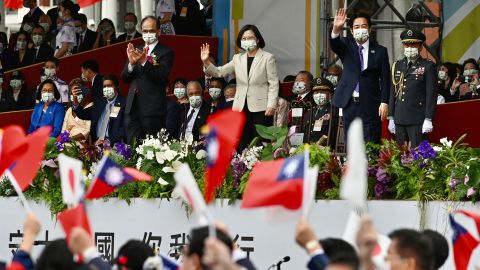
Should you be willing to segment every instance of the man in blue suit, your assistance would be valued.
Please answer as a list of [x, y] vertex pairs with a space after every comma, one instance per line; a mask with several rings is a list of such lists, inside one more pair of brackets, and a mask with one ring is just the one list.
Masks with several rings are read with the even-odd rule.
[[343, 73], [333, 96], [333, 105], [343, 109], [343, 113], [345, 126], [345, 134], [347, 134], [350, 124], [355, 118], [360, 117], [363, 122], [364, 137], [365, 141], [380, 143], [381, 133], [381, 120], [387, 119], [388, 113], [388, 108], [390, 84], [390, 67], [387, 49], [376, 42], [368, 39], [371, 31], [371, 22], [369, 17], [364, 15], [354, 15], [348, 22], [353, 38], [340, 38], [340, 34], [343, 26], [346, 21], [346, 14], [344, 9], [339, 9], [336, 14], [330, 40], [332, 50], [338, 55], [342, 62], [344, 67]]
[[73, 89], [72, 93], [74, 96], [73, 101], [75, 114], [81, 119], [86, 120], [91, 120], [90, 133], [91, 139], [97, 144], [103, 144], [105, 140], [108, 140], [112, 145], [117, 142], [125, 141], [124, 117], [125, 105], [125, 98], [119, 94], [119, 83], [117, 78], [113, 75], [109, 75], [104, 77], [103, 78], [103, 98], [95, 99], [93, 106], [88, 108], [83, 108], [78, 105], [77, 95], [82, 93], [80, 89]]

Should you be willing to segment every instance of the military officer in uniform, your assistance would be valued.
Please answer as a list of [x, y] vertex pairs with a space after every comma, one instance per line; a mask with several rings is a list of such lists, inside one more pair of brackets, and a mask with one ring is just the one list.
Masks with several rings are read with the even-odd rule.
[[426, 139], [426, 134], [431, 132], [433, 128], [432, 120], [434, 115], [437, 98], [437, 92], [436, 88], [437, 78], [437, 69], [435, 64], [429, 60], [421, 57], [420, 54], [425, 37], [423, 33], [413, 30], [406, 30], [401, 33], [400, 37], [403, 44], [405, 57], [401, 60], [396, 61], [392, 66], [392, 84], [389, 103], [389, 121], [388, 128], [390, 132], [394, 134], [397, 144], [402, 145], [409, 142], [410, 147], [414, 148], [418, 146], [420, 142]]
[[311, 109], [307, 110], [304, 116], [302, 131], [305, 135], [304, 139], [304, 143], [316, 143], [320, 141], [320, 145], [328, 145], [331, 149], [335, 149], [337, 128], [339, 116], [338, 113], [338, 109], [331, 104], [331, 100], [334, 86], [330, 81], [324, 78], [315, 78], [312, 83], [313, 101], [314, 99], [315, 104]]

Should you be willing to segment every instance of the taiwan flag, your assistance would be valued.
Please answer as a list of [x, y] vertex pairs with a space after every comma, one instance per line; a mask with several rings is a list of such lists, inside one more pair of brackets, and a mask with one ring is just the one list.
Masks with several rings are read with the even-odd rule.
[[0, 129], [0, 176], [12, 163], [12, 162], [22, 156], [28, 149], [28, 145], [26, 141], [26, 136], [24, 130], [19, 126], [10, 126]]
[[266, 162], [259, 162], [254, 166], [247, 184], [243, 197], [242, 208], [251, 208], [269, 206], [282, 206], [290, 210], [296, 210], [302, 207], [304, 190], [304, 180], [307, 176], [308, 170], [308, 154], [303, 153], [293, 157]]
[[142, 180], [149, 181], [153, 178], [151, 176], [143, 172], [137, 170], [133, 168], [123, 168], [117, 164], [111, 159], [105, 155], [99, 163], [96, 174], [85, 196], [86, 199], [95, 199], [100, 198], [111, 193], [120, 186], [132, 181], [137, 180]]
[[214, 197], [215, 190], [222, 184], [231, 161], [232, 156], [237, 146], [240, 139], [245, 121], [245, 117], [243, 112], [227, 110], [215, 114], [207, 120], [207, 128], [208, 132], [205, 138], [207, 154], [205, 177], [206, 181], [205, 194], [205, 201], [208, 203], [212, 201]]
[[163, 264], [163, 268], [161, 269], [168, 270], [176, 270], [180, 269], [180, 265], [175, 261], [170, 258], [166, 255], [161, 254], [159, 255], [161, 259]]
[[470, 264], [474, 265], [473, 261], [471, 264], [471, 259], [473, 251], [477, 248], [480, 242], [478, 238], [477, 240], [467, 229], [454, 219], [454, 214], [460, 213], [471, 219], [474, 222], [477, 232], [479, 232], [480, 226], [480, 215], [467, 211], [460, 210], [462, 211], [456, 211], [449, 216], [453, 237], [452, 245], [453, 247], [453, 253], [456, 269], [460, 270], [473, 269], [473, 267], [469, 267]]

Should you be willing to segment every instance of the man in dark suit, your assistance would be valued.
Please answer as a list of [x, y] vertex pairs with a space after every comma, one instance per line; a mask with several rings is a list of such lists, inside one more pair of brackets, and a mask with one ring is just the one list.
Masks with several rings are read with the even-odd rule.
[[124, 27], [126, 32], [117, 38], [117, 42], [121, 42], [138, 38], [142, 37], [142, 35], [136, 30], [136, 26], [138, 22], [136, 15], [133, 13], [129, 12], [125, 14], [124, 19]]
[[158, 20], [152, 16], [147, 16], [141, 22], [142, 34], [145, 45], [144, 49], [135, 48], [132, 43], [128, 43], [127, 50], [128, 62], [125, 66], [122, 72], [122, 78], [125, 83], [130, 83], [125, 112], [126, 116], [127, 140], [130, 144], [134, 138], [138, 140], [143, 138], [147, 135], [154, 135], [158, 133], [160, 129], [165, 127], [166, 117], [166, 89], [168, 81], [168, 76], [172, 68], [174, 55], [173, 50], [159, 43], [158, 38], [160, 34], [160, 30]]
[[312, 109], [315, 105], [311, 88], [311, 84], [313, 79], [313, 75], [307, 71], [300, 71], [296, 76], [292, 91], [295, 96], [290, 108], [288, 126], [291, 127], [295, 127], [295, 133], [290, 137], [290, 141], [293, 146], [298, 146], [303, 143], [303, 142], [308, 135], [303, 132], [302, 128], [304, 125], [304, 115], [307, 111]]
[[435, 64], [429, 60], [421, 57], [420, 54], [424, 42], [426, 38], [423, 33], [413, 30], [406, 30], [400, 35], [404, 48], [404, 52], [405, 58], [395, 62], [392, 67], [392, 79], [393, 83], [391, 89], [389, 107], [389, 132], [394, 133], [397, 144], [402, 145], [409, 142], [411, 147], [414, 148], [418, 146], [420, 142], [426, 139], [426, 133], [430, 133], [433, 129], [432, 120], [434, 115], [437, 98], [437, 69]]
[[232, 84], [228, 84], [224, 89], [224, 99], [221, 103], [220, 101], [218, 108], [219, 110], [230, 109], [232, 108], [235, 95], [236, 91], [236, 85], [231, 83]]
[[37, 25], [33, 28], [32, 35], [32, 40], [34, 45], [30, 50], [33, 52], [30, 54], [32, 58], [33, 56], [32, 63], [38, 63], [43, 62], [52, 57], [53, 57], [54, 52], [51, 46], [48, 45], [45, 41], [45, 33], [44, 28], [39, 25]]
[[189, 106], [183, 107], [182, 114], [182, 123], [180, 131], [180, 138], [183, 139], [189, 136], [193, 136], [193, 141], [200, 141], [203, 137], [200, 130], [206, 123], [207, 119], [210, 114], [210, 110], [211, 108], [209, 104], [203, 101], [201, 84], [196, 81], [190, 81], [187, 85], [187, 95], [189, 99]]
[[72, 90], [73, 97], [74, 112], [80, 119], [87, 120], [91, 120], [90, 133], [92, 140], [97, 144], [103, 144], [105, 140], [108, 140], [112, 145], [117, 142], [122, 142], [125, 138], [124, 118], [125, 104], [125, 98], [119, 95], [119, 86], [118, 79], [113, 75], [104, 76], [103, 85], [103, 92], [104, 98], [98, 99], [95, 101], [92, 107], [84, 108], [80, 106], [76, 97], [83, 92], [79, 87]]
[[204, 33], [205, 36], [212, 36], [213, 15], [213, 0], [202, 0], [201, 2], [204, 8], [200, 11], [202, 15], [202, 17], [204, 21], [205, 26]]
[[340, 38], [340, 33], [346, 20], [346, 14], [344, 9], [339, 9], [336, 14], [330, 40], [332, 50], [338, 55], [342, 62], [344, 67], [343, 73], [333, 97], [333, 105], [343, 109], [343, 114], [345, 125], [345, 135], [347, 134], [350, 124], [355, 118], [360, 117], [363, 122], [364, 139], [371, 142], [380, 143], [381, 133], [381, 120], [387, 119], [388, 111], [388, 105], [390, 85], [390, 67], [387, 49], [376, 42], [368, 39], [371, 31], [371, 23], [369, 17], [364, 15], [354, 15], [349, 21], [349, 26], [354, 38]]
[[29, 8], [29, 12], [23, 16], [22, 24], [25, 20], [30, 19], [33, 21], [34, 25], [37, 24], [38, 24], [40, 16], [46, 14], [38, 7], [37, 3], [37, 0], [28, 0], [24, 1], [24, 7]]
[[91, 83], [91, 96], [93, 101], [103, 98], [103, 79], [102, 75], [99, 74], [99, 66], [97, 61], [90, 59], [88, 60], [87, 60], [81, 64], [81, 71], [82, 75], [81, 76], [82, 80], [87, 81]]
[[97, 37], [97, 33], [87, 28], [87, 18], [85, 14], [81, 14], [79, 13], [74, 17], [74, 21], [76, 34], [76, 39], [77, 43], [74, 49], [75, 53], [87, 51], [93, 49], [93, 47]]

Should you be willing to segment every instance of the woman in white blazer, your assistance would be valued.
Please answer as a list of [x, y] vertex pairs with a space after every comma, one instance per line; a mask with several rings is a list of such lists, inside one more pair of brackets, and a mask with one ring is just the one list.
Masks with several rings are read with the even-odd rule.
[[203, 62], [205, 75], [216, 77], [224, 77], [229, 74], [235, 74], [237, 87], [232, 109], [245, 112], [246, 116], [246, 123], [240, 148], [245, 148], [256, 135], [255, 124], [259, 124], [269, 126], [273, 125], [273, 116], [277, 102], [279, 87], [279, 82], [277, 74], [277, 69], [275, 57], [270, 53], [263, 50], [265, 46], [265, 42], [258, 29], [255, 25], [245, 25], [239, 32], [236, 42], [236, 45], [245, 51], [234, 55], [232, 60], [224, 66], [216, 67], [209, 60], [210, 52], [208, 43], [201, 46], [201, 59]]

